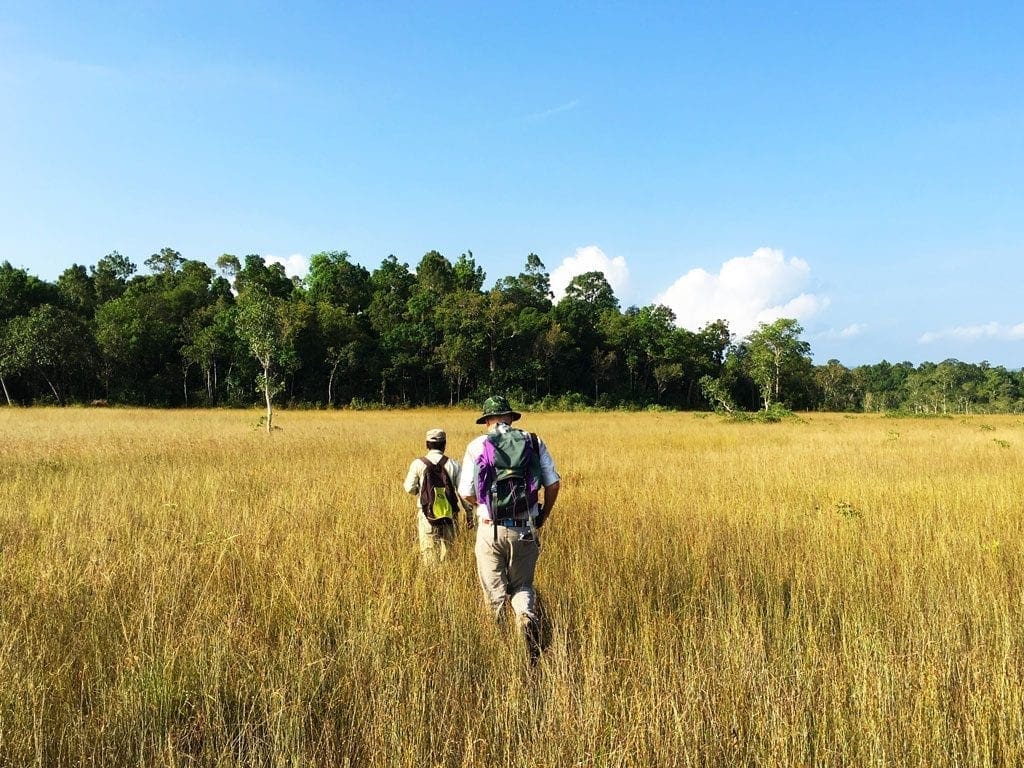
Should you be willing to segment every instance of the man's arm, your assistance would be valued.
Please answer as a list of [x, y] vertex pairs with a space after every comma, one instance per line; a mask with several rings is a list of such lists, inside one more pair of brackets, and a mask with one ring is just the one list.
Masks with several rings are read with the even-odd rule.
[[554, 505], [560, 490], [560, 481], [556, 481], [555, 483], [544, 487], [544, 492], [543, 505], [545, 515], [549, 514]]
[[459, 488], [461, 477], [461, 468], [459, 463], [453, 459], [449, 459], [448, 464], [450, 471], [449, 475], [451, 478], [461, 505], [465, 515], [466, 524], [467, 528], [472, 528], [475, 522], [473, 518], [473, 511], [474, 507], [459, 495]]
[[411, 463], [404, 482], [404, 490], [410, 494], [417, 494], [419, 491], [420, 483], [419, 468], [423, 464], [417, 459]]
[[560, 488], [560, 481], [557, 481], [544, 487], [544, 494], [539, 513], [536, 520], [536, 527], [540, 528], [545, 523], [549, 516], [559, 494]]
[[476, 460], [470, 450], [470, 445], [466, 445], [466, 455], [462, 457], [462, 463], [459, 467], [459, 481], [457, 489], [460, 497], [469, 504], [476, 506]]

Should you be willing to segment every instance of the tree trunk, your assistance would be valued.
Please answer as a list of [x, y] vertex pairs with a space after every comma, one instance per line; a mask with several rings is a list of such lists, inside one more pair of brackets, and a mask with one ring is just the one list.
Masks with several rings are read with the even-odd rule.
[[54, 384], [49, 377], [44, 374], [44, 378], [51, 389], [57, 400], [59, 406], [64, 407], [64, 402]]
[[4, 378], [0, 375], [0, 387], [2, 387], [6, 402], [8, 406], [12, 405], [11, 399], [8, 392]]
[[269, 366], [264, 366], [264, 390], [267, 410], [266, 417], [266, 423], [267, 433], [270, 434], [272, 429], [272, 413], [271, 390], [270, 392], [271, 383], [269, 377]]
[[333, 383], [336, 373], [336, 371], [340, 364], [341, 358], [339, 357], [332, 367], [328, 383], [327, 400], [327, 407], [333, 407]]

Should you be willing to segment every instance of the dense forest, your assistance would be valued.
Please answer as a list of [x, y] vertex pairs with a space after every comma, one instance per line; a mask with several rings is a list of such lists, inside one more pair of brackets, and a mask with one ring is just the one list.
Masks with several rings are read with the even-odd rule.
[[622, 308], [604, 275], [596, 271], [574, 277], [564, 297], [554, 304], [545, 265], [534, 253], [527, 256], [521, 273], [499, 278], [489, 290], [471, 251], [453, 261], [433, 250], [413, 268], [390, 255], [372, 273], [337, 250], [313, 255], [306, 279], [289, 278], [280, 264], [269, 264], [259, 255], [219, 257], [214, 268], [167, 247], [145, 260], [146, 274], [116, 251], [89, 267], [73, 264], [51, 284], [5, 262], [0, 265], [0, 395], [7, 404], [105, 403], [156, 406], [249, 406], [269, 396], [288, 406], [355, 407], [454, 404], [501, 391], [519, 404], [555, 408], [605, 407], [749, 410], [772, 409], [948, 413], [1024, 410], [1022, 371], [952, 360], [920, 364], [883, 362], [849, 368], [834, 360], [815, 366], [798, 322], [788, 318], [760, 326], [747, 337], [737, 338], [722, 319], [695, 331], [677, 327], [672, 311], [661, 305]]

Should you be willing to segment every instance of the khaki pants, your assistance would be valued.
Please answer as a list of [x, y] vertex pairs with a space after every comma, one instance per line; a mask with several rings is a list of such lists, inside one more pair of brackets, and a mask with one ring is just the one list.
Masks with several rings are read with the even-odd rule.
[[539, 544], [536, 534], [525, 528], [509, 528], [481, 523], [477, 525], [475, 552], [478, 575], [485, 599], [496, 618], [500, 618], [507, 597], [510, 601], [518, 626], [523, 628], [537, 623], [537, 619], [533, 581], [539, 553]]
[[454, 524], [447, 524], [438, 526], [432, 525], [421, 511], [417, 516], [418, 520], [418, 535], [420, 552], [424, 562], [430, 564], [440, 563], [446, 560], [450, 550], [454, 543], [456, 530]]

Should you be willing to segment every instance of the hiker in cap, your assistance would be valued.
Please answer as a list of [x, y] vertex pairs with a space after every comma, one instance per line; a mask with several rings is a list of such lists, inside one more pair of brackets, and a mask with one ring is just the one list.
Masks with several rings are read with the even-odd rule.
[[458, 489], [461, 497], [475, 506], [479, 522], [474, 550], [479, 580], [487, 603], [497, 619], [501, 618], [507, 597], [518, 627], [523, 631], [532, 663], [538, 658], [540, 626], [533, 583], [540, 547], [538, 532], [552, 511], [560, 489], [560, 478], [547, 447], [537, 435], [513, 428], [511, 424], [521, 418], [504, 397], [492, 396], [485, 401], [482, 415], [475, 423], [486, 425], [487, 433], [471, 441], [466, 450]]
[[[460, 467], [458, 462], [445, 455], [446, 434], [442, 429], [434, 428], [426, 431], [426, 455], [413, 460], [408, 470], [404, 484], [405, 492], [417, 495], [417, 511], [419, 547], [424, 562], [432, 564], [444, 561], [455, 540], [456, 530], [455, 519], [460, 503], [456, 490], [460, 479]], [[472, 527], [474, 522], [467, 508], [466, 515], [467, 527]]]

